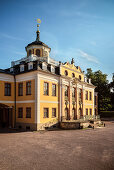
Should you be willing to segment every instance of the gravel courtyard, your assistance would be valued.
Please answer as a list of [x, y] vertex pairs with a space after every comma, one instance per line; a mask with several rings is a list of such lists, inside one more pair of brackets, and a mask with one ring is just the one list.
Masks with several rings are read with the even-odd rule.
[[64, 130], [56, 131], [34, 132], [9, 133], [0, 133], [0, 170], [113, 170], [114, 168], [114, 122], [107, 122], [105, 128], [100, 128], [89, 130]]

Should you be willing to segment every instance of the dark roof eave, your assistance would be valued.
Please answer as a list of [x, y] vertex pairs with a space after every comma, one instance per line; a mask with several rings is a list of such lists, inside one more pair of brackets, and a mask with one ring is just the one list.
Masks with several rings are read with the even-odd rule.
[[31, 43], [26, 46], [25, 48], [26, 50], [29, 46], [33, 45], [37, 45], [44, 46], [50, 49], [51, 51], [51, 48], [47, 45], [41, 41], [35, 41]]

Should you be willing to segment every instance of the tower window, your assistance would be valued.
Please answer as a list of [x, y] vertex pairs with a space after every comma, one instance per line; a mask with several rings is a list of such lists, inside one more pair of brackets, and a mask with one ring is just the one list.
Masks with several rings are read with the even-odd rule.
[[31, 50], [29, 50], [29, 55], [31, 55]]
[[36, 54], [39, 58], [40, 56], [40, 50], [38, 48], [36, 51]]

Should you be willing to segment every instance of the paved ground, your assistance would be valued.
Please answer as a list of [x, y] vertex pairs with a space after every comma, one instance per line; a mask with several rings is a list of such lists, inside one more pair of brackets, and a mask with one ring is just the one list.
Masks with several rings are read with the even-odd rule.
[[40, 132], [33, 132], [11, 133], [0, 133], [0, 170], [114, 170], [114, 122], [107, 123], [105, 128], [100, 128], [92, 130], [72, 130]]

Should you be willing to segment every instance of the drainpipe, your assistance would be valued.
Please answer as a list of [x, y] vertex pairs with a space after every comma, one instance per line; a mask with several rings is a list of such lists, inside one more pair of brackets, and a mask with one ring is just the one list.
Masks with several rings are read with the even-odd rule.
[[15, 113], [15, 119], [14, 126], [16, 129], [16, 78], [14, 74], [14, 101]]

